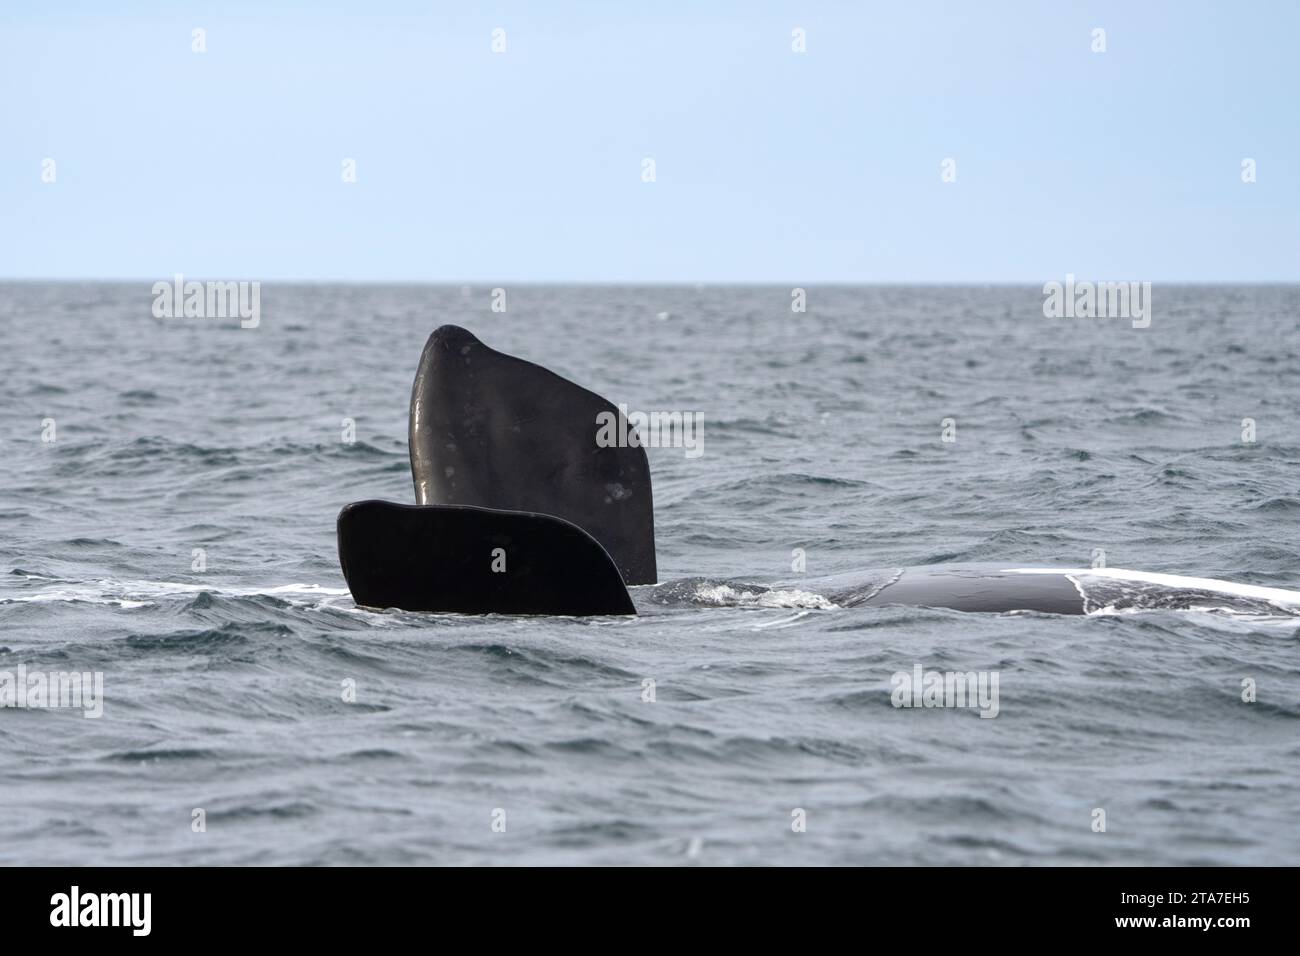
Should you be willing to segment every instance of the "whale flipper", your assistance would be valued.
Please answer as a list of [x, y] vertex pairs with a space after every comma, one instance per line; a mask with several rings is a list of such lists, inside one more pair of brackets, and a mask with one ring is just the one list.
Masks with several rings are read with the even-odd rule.
[[414, 506], [371, 500], [345, 505], [337, 522], [340, 562], [356, 604], [376, 608], [394, 607], [410, 611], [567, 615], [632, 615], [636, 613], [617, 568], [599, 543], [579, 527], [552, 516], [454, 506]]
[[616, 436], [629, 434], [622, 412], [609, 401], [537, 365], [491, 350], [465, 329], [445, 325], [431, 334], [422, 353], [412, 392], [409, 433], [416, 506], [366, 500], [345, 506], [337, 521], [340, 562], [350, 590], [359, 605], [417, 611], [573, 615], [636, 614], [626, 585], [655, 583], [656, 571], [650, 472], [644, 448], [598, 443], [602, 418], [617, 424]]
[[464, 328], [448, 325], [434, 330], [423, 349], [412, 391], [409, 428], [409, 448], [417, 502], [422, 505], [457, 505], [551, 515], [578, 526], [598, 541], [613, 560], [627, 585], [655, 584], [656, 568], [650, 471], [643, 447], [601, 447], [597, 442], [601, 414], [623, 424], [622, 412], [609, 401], [538, 365], [492, 350]]

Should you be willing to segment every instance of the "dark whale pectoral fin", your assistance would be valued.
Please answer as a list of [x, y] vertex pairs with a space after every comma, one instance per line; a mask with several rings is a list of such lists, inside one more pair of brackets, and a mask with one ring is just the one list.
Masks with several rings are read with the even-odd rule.
[[616, 422], [615, 435], [630, 434], [623, 411], [605, 399], [540, 366], [490, 349], [464, 328], [444, 326], [432, 333], [423, 351], [413, 386], [410, 415], [409, 447], [417, 502], [424, 505], [457, 505], [555, 516], [582, 528], [606, 550], [628, 586], [655, 583], [657, 577], [649, 464], [643, 447], [599, 444], [602, 420]]
[[617, 567], [601, 545], [578, 526], [548, 515], [453, 506], [413, 506], [373, 500], [345, 505], [337, 522], [340, 561], [348, 585], [358, 606], [416, 611], [564, 615], [630, 615], [636, 613]]

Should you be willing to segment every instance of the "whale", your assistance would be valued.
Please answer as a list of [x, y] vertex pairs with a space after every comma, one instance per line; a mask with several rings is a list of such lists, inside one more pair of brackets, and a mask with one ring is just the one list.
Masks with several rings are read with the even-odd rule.
[[[354, 601], [361, 607], [421, 612], [574, 616], [637, 615], [633, 592], [671, 592], [674, 585], [658, 583], [651, 476], [648, 459], [621, 407], [540, 365], [494, 350], [464, 328], [445, 324], [429, 335], [417, 365], [410, 402], [408, 440], [415, 504], [370, 500], [344, 504], [336, 523], [340, 566]], [[1300, 591], [1169, 574], [1096, 567], [1053, 568], [1007, 563], [878, 568], [768, 583], [737, 582], [749, 597], [789, 589], [815, 597], [814, 606], [847, 608], [900, 606], [937, 608], [964, 612], [1080, 615], [1137, 610], [1229, 610], [1241, 613], [1300, 615]], [[601, 430], [633, 438], [619, 443], [597, 440]]]
[[986, 563], [871, 569], [764, 585], [738, 583], [749, 599], [740, 603], [764, 603], [754, 596], [790, 594], [812, 607], [854, 607], [921, 606], [971, 612], [1013, 613], [1018, 612], [1077, 615], [1164, 609], [1173, 610], [1223, 611], [1274, 617], [1300, 616], [1300, 591], [1242, 584], [1216, 579], [1103, 567], [1058, 568]]

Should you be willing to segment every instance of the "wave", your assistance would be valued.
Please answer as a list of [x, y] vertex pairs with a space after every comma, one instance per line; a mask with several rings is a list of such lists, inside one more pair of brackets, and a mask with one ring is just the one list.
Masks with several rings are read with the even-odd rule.
[[[252, 587], [238, 587], [159, 581], [122, 581], [111, 579], [101, 579], [91, 582], [73, 582], [21, 571], [24, 580], [50, 582], [33, 594], [19, 594], [0, 597], [0, 604], [82, 603], [108, 605], [130, 609], [157, 606], [160, 600], [175, 597], [192, 597], [196, 599], [203, 595], [219, 595], [240, 598], [271, 597], [299, 606], [317, 606], [332, 599], [350, 595], [348, 589], [305, 583]], [[291, 596], [314, 598], [310, 601], [294, 601]]]

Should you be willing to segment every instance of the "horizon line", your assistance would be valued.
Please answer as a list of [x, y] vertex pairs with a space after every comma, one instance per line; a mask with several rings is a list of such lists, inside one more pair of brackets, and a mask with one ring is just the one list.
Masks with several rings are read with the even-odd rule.
[[[276, 277], [259, 279], [207, 276], [198, 272], [187, 277], [194, 281], [247, 281], [271, 284], [361, 286], [371, 285], [447, 287], [564, 286], [733, 287], [737, 286], [783, 288], [816, 287], [888, 287], [907, 286], [962, 287], [977, 286], [1038, 287], [1048, 282], [1059, 281], [1058, 275], [1042, 279], [1002, 279], [984, 280], [962, 279], [828, 279], [818, 280], [672, 279], [420, 279]], [[1066, 273], [1082, 281], [1101, 282], [1149, 282], [1153, 284], [1191, 286], [1283, 286], [1300, 285], [1300, 278], [1234, 279], [1136, 279], [1098, 278]], [[0, 276], [0, 283], [47, 283], [150, 284], [175, 279], [176, 272], [165, 277], [33, 276]]]

